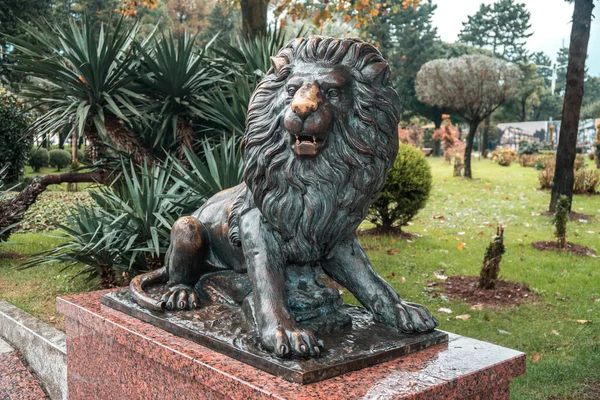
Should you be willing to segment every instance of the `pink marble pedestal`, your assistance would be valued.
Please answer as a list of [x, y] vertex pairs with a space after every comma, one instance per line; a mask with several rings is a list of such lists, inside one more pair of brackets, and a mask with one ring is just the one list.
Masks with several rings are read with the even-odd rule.
[[100, 296], [107, 291], [102, 291], [58, 298], [58, 310], [66, 316], [69, 396], [71, 400], [84, 399], [145, 399], [149, 398], [172, 399], [192, 398], [199, 399], [477, 399], [509, 399], [510, 380], [525, 373], [525, 354], [484, 342], [451, 334], [449, 343], [391, 361], [316, 383], [305, 385], [294, 384], [269, 374], [114, 310], [100, 305]]

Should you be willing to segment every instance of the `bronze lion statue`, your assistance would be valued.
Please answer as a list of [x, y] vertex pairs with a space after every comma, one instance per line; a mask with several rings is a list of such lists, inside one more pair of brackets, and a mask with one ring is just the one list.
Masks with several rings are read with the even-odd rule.
[[[154, 309], [183, 310], [199, 307], [206, 295], [198, 284], [206, 276], [218, 273], [230, 293], [241, 292], [230, 297], [246, 309], [254, 323], [262, 346], [279, 357], [295, 356], [313, 357], [320, 355], [322, 343], [310, 325], [301, 323], [300, 315], [326, 316], [341, 303], [338, 291], [307, 279], [316, 270], [321, 271], [351, 292], [373, 316], [375, 321], [392, 326], [405, 334], [433, 331], [439, 322], [422, 306], [404, 301], [374, 270], [354, 233], [382, 188], [388, 171], [398, 151], [399, 98], [389, 83], [389, 65], [375, 47], [358, 39], [338, 39], [314, 36], [292, 40], [272, 59], [272, 67], [257, 87], [250, 101], [243, 143], [245, 167], [243, 183], [215, 195], [191, 216], [181, 218], [172, 226], [171, 241], [163, 268], [134, 278], [130, 287], [134, 299], [143, 306]], [[160, 301], [153, 300], [144, 293], [144, 285], [168, 278], [169, 290]], [[240, 275], [248, 281], [247, 288], [237, 280]]]

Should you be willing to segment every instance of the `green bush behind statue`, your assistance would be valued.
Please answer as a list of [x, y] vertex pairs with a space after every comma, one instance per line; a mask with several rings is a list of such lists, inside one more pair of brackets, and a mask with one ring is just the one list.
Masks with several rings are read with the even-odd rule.
[[430, 194], [432, 183], [431, 169], [423, 153], [420, 149], [404, 144], [400, 144], [399, 151], [394, 163], [388, 174], [385, 185], [378, 198], [370, 209], [370, 221], [375, 224], [381, 233], [391, 232], [394, 228], [399, 229], [409, 223], [419, 211], [425, 206]]

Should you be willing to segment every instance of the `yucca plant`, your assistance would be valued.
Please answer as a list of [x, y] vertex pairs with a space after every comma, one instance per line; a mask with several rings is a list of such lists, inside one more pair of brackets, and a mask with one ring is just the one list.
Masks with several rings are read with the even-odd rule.
[[127, 88], [136, 76], [132, 71], [137, 58], [133, 45], [138, 29], [137, 23], [129, 29], [120, 21], [111, 29], [101, 28], [99, 33], [92, 30], [90, 23], [87, 19], [81, 23], [70, 20], [67, 28], [46, 22], [24, 27], [36, 41], [28, 41], [15, 37], [9, 37], [9, 41], [18, 52], [16, 64], [11, 68], [40, 80], [42, 84], [27, 84], [22, 94], [32, 105], [46, 111], [33, 123], [33, 130], [42, 135], [52, 135], [58, 132], [75, 130], [78, 136], [85, 135], [89, 141], [94, 153], [105, 149], [104, 144], [111, 143], [130, 154], [139, 162], [147, 156], [147, 150], [140, 145], [136, 137], [124, 128], [121, 121], [127, 121], [129, 115], [140, 115], [134, 103], [143, 99], [140, 95]]
[[202, 108], [204, 94], [216, 86], [223, 77], [225, 73], [219, 73], [212, 67], [210, 59], [206, 57], [205, 50], [197, 46], [195, 36], [184, 35], [176, 40], [170, 33], [151, 41], [151, 46], [137, 46], [142, 57], [140, 70], [134, 90], [147, 98], [145, 114], [152, 115], [156, 123], [152, 128], [153, 139], [152, 148], [162, 148], [169, 152], [179, 148], [182, 157], [184, 148], [191, 149], [194, 141], [193, 130], [193, 121], [203, 116]]
[[185, 149], [186, 164], [181, 162], [171, 155], [170, 160], [173, 167], [173, 179], [178, 183], [180, 188], [185, 188], [185, 193], [179, 193], [175, 196], [175, 200], [182, 208], [185, 214], [191, 213], [212, 196], [218, 192], [237, 185], [242, 182], [244, 168], [239, 139], [235, 136], [229, 138], [222, 136], [219, 142], [215, 144], [214, 140], [206, 139], [201, 144], [202, 152], [200, 156], [189, 149]]
[[89, 208], [79, 206], [68, 218], [68, 224], [56, 226], [63, 231], [65, 244], [33, 256], [23, 267], [25, 268], [57, 261], [67, 262], [71, 265], [83, 263], [80, 272], [92, 278], [99, 277], [102, 286], [109, 287], [121, 283], [122, 277], [130, 277], [141, 271], [157, 268], [161, 265], [170, 241], [171, 226], [180, 216], [192, 213], [217, 191], [240, 184], [243, 169], [239, 146], [235, 138], [223, 138], [219, 144], [213, 146], [208, 140], [200, 144], [203, 149], [202, 159], [189, 149], [185, 150], [186, 160], [185, 164], [173, 155], [160, 164], [150, 165], [146, 163], [138, 165], [121, 161], [121, 175], [114, 185], [89, 192], [97, 206]]
[[[204, 116], [215, 124], [207, 127], [208, 131], [232, 133], [240, 136], [244, 132], [247, 113], [247, 107], [252, 93], [257, 85], [271, 67], [270, 57], [276, 55], [279, 50], [285, 43], [285, 33], [283, 29], [268, 30], [267, 35], [255, 37], [250, 39], [241, 37], [234, 39], [229, 43], [220, 40], [217, 46], [209, 46], [209, 50], [215, 58], [216, 67], [225, 74], [229, 72], [227, 81], [219, 85], [206, 95], [206, 100], [202, 109]], [[301, 30], [298, 35], [302, 34]]]

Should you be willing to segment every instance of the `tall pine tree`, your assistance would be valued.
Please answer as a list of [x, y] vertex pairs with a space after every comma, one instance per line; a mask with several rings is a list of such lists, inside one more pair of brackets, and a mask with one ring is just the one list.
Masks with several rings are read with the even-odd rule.
[[512, 0], [500, 0], [490, 5], [481, 4], [480, 9], [463, 24], [463, 29], [459, 35], [459, 41], [475, 46], [490, 49], [495, 56], [503, 58], [509, 61], [518, 62], [526, 59], [527, 53], [525, 47], [527, 40], [531, 35], [530, 13], [524, 3], [516, 3]]

